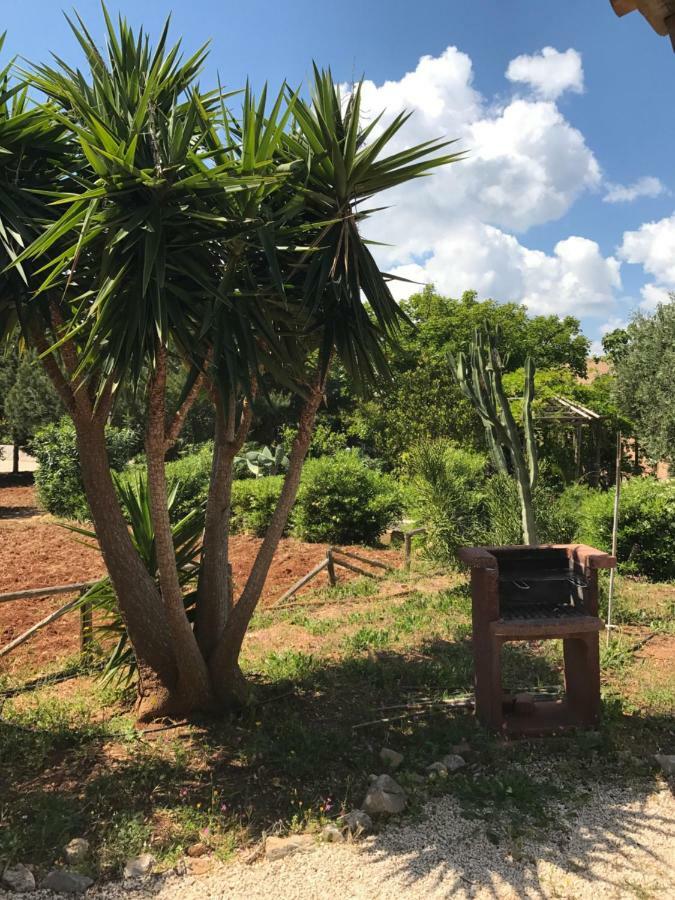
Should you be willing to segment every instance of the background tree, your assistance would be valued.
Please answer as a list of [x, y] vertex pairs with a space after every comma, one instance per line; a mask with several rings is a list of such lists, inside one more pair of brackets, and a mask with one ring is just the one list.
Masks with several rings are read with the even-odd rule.
[[675, 369], [675, 295], [671, 294], [669, 302], [659, 305], [653, 314], [638, 313], [626, 328], [627, 340], [623, 344], [620, 355], [613, 360], [616, 373], [616, 390], [617, 402], [622, 413], [633, 421], [639, 442], [645, 449], [652, 460], [667, 460], [672, 464], [675, 459], [675, 402], [673, 388], [673, 373]]
[[500, 329], [504, 351], [503, 365], [506, 373], [523, 367], [529, 355], [539, 370], [554, 368], [570, 372], [570, 376], [585, 375], [589, 341], [580, 331], [580, 321], [570, 316], [561, 319], [556, 316], [529, 316], [526, 307], [513, 303], [502, 304], [492, 300], [478, 301], [475, 292], [468, 291], [459, 299], [443, 297], [430, 286], [401, 304], [414, 327], [404, 328], [400, 338], [387, 352], [393, 375], [392, 382], [381, 385], [368, 400], [353, 402], [342, 415], [345, 425], [370, 453], [384, 459], [390, 468], [400, 468], [412, 447], [421, 440], [448, 437], [474, 448], [483, 447], [483, 430], [476, 412], [461, 392], [447, 364], [447, 354], [456, 354], [470, 342], [476, 328]]
[[4, 420], [6, 430], [14, 446], [14, 472], [18, 472], [18, 450], [29, 443], [38, 429], [47, 424], [57, 421], [63, 413], [63, 407], [55, 390], [34, 352], [28, 351], [16, 359], [11, 382], [5, 394], [0, 384], [0, 395], [4, 394], [4, 401], [0, 415]]

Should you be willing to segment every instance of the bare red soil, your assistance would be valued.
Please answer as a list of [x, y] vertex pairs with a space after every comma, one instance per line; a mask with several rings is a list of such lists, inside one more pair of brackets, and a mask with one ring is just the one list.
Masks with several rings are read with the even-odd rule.
[[[0, 487], [0, 593], [93, 580], [106, 573], [99, 551], [83, 544], [84, 539], [69, 531], [51, 517], [43, 515], [36, 507], [34, 488], [30, 486]], [[54, 660], [78, 653], [79, 627], [77, 614], [66, 614], [63, 618], [48, 626], [7, 657], [0, 660], [0, 673], [41, 669]], [[280, 543], [265, 586], [262, 603], [271, 604], [289, 587], [325, 556], [326, 544], [308, 544], [287, 537]], [[70, 597], [62, 595], [54, 598], [34, 599], [0, 603], [0, 648], [66, 602]], [[251, 568], [261, 540], [245, 535], [236, 535], [231, 540], [231, 556], [235, 587], [241, 587]], [[399, 560], [398, 552], [383, 548], [375, 550], [359, 548], [359, 552], [374, 558]], [[304, 591], [327, 585], [327, 577], [323, 571]], [[358, 576], [340, 568], [340, 578], [344, 581]]]

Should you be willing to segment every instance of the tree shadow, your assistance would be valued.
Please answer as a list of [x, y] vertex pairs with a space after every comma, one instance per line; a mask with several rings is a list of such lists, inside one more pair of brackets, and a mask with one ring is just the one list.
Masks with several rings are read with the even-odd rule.
[[[255, 705], [246, 712], [127, 742], [119, 756], [109, 733], [15, 732], [0, 729], [0, 776], [5, 814], [3, 855], [47, 863], [71, 837], [86, 834], [96, 852], [109, 847], [122, 825], [150, 841], [149, 823], [159, 809], [201, 824], [208, 809], [212, 828], [238, 828], [255, 841], [271, 830], [302, 826], [362, 805], [370, 774], [385, 771], [378, 752], [386, 745], [404, 754], [404, 764], [396, 775], [410, 796], [409, 813], [400, 823], [376, 822], [379, 833], [362, 846], [358, 868], [377, 878], [394, 876], [406, 885], [420, 884], [429, 895], [474, 897], [479, 895], [543, 896], [550, 873], [593, 880], [605, 857], [639, 848], [640, 841], [663, 834], [668, 824], [646, 801], [655, 784], [651, 755], [664, 747], [673, 723], [664, 717], [630, 717], [609, 703], [600, 732], [517, 742], [500, 742], [480, 728], [469, 709], [453, 707], [447, 700], [472, 691], [473, 667], [470, 641], [431, 640], [400, 651], [366, 652], [338, 659], [317, 660], [289, 650], [284, 678], [257, 680]], [[508, 648], [513, 678], [527, 684], [559, 684], [559, 663], [519, 644]], [[425, 769], [464, 740], [470, 744], [466, 769], [445, 780], [429, 781]], [[640, 759], [626, 762], [621, 754], [627, 745]], [[118, 861], [112, 858], [103, 872], [113, 874]], [[46, 827], [32, 826], [36, 810]], [[26, 857], [29, 849], [42, 860]], [[615, 875], [605, 872], [607, 886]]]

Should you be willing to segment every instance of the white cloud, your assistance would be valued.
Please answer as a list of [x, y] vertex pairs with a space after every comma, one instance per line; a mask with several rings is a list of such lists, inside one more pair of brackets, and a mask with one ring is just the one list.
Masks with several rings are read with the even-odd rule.
[[658, 282], [669, 287], [675, 287], [675, 214], [657, 221], [645, 223], [636, 231], [625, 231], [619, 253], [622, 259], [629, 263], [642, 265], [645, 271], [656, 278]]
[[641, 292], [642, 300], [639, 306], [646, 311], [654, 311], [658, 305], [669, 301], [669, 292], [667, 288], [652, 283], [648, 283], [642, 287]]
[[[413, 144], [441, 136], [460, 139], [456, 148], [468, 151], [466, 159], [390, 192], [383, 200], [393, 208], [373, 217], [368, 233], [392, 247], [377, 249], [378, 260], [386, 269], [423, 283], [433, 281], [441, 291], [456, 295], [467, 289], [476, 289], [480, 295], [526, 302], [533, 312], [580, 313], [607, 309], [620, 282], [618, 260], [603, 257], [596, 243], [577, 236], [560, 241], [551, 254], [527, 248], [513, 233], [557, 219], [566, 213], [580, 194], [601, 184], [600, 166], [580, 133], [550, 100], [517, 97], [497, 106], [474, 89], [471, 58], [452, 46], [437, 57], [423, 56], [415, 70], [379, 86], [370, 80], [363, 84], [363, 108], [369, 117], [386, 110], [378, 128], [385, 127], [403, 108], [414, 112], [391, 148], [392, 152]], [[558, 56], [579, 60], [579, 77], [557, 73], [556, 83], [574, 89], [582, 84], [580, 60], [574, 50], [561, 55], [540, 54], [552, 69], [559, 65]], [[396, 296], [406, 296], [417, 288], [405, 284], [393, 286]]]
[[642, 301], [639, 306], [648, 311], [655, 309], [658, 304], [669, 300], [669, 291], [675, 291], [675, 214], [657, 221], [645, 223], [637, 230], [624, 232], [622, 245], [619, 249], [619, 255], [625, 262], [641, 265], [646, 273], [654, 278], [655, 282], [646, 283], [641, 290]]
[[[432, 255], [422, 264], [411, 264], [393, 268], [391, 273], [423, 283], [433, 283], [443, 293], [458, 297], [466, 289], [476, 289], [481, 296], [493, 296], [499, 299], [522, 301], [532, 313], [557, 314], [604, 314], [613, 303], [615, 292], [621, 286], [619, 261], [612, 257], [603, 257], [596, 242], [575, 235], [557, 243], [552, 255], [525, 247], [513, 236], [489, 225], [474, 223], [446, 231], [436, 244]], [[408, 296], [420, 288], [400, 282], [394, 290], [398, 297]]]
[[506, 74], [507, 79], [513, 82], [528, 84], [540, 97], [554, 100], [568, 90], [578, 93], [583, 92], [583, 70], [581, 56], [577, 51], [571, 48], [563, 53], [551, 47], [545, 47], [538, 53], [531, 55], [521, 55], [510, 61]]
[[604, 202], [610, 203], [631, 202], [641, 197], [654, 198], [659, 196], [666, 192], [665, 185], [657, 178], [653, 176], [643, 176], [630, 185], [626, 185], [607, 183], [607, 191], [603, 198]]

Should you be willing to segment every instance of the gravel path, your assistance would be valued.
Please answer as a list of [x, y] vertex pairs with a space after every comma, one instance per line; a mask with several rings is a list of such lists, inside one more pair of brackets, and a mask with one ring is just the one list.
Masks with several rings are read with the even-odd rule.
[[[88, 892], [86, 900], [147, 900], [220, 900], [224, 898], [267, 900], [272, 896], [290, 900], [399, 900], [403, 898], [509, 898], [573, 898], [579, 900], [606, 898], [668, 898], [675, 882], [675, 803], [669, 789], [655, 790], [653, 784], [648, 788], [628, 787], [590, 790], [587, 802], [580, 808], [561, 808], [563, 826], [536, 842], [520, 846], [518, 859], [488, 841], [483, 824], [462, 819], [456, 802], [448, 797], [427, 805], [422, 819], [389, 829], [356, 845], [321, 844], [278, 861], [219, 866], [201, 877], [172, 875], [153, 879], [143, 886], [113, 884]], [[34, 896], [55, 896], [42, 891]]]

